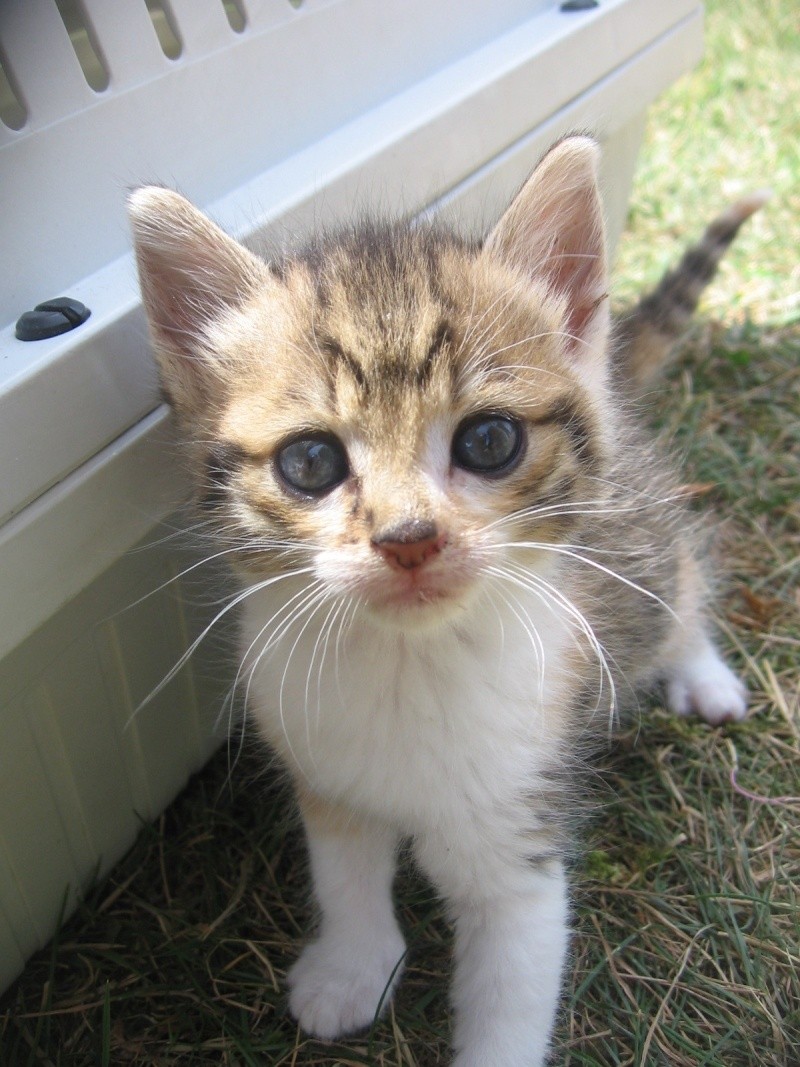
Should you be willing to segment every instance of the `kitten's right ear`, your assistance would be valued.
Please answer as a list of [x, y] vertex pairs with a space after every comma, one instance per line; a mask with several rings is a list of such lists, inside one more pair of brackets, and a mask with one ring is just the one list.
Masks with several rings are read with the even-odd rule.
[[143, 300], [164, 385], [178, 407], [191, 408], [201, 401], [210, 379], [217, 369], [212, 353], [205, 344], [208, 328], [228, 310], [239, 305], [258, 287], [273, 283], [267, 266], [222, 231], [182, 196], [170, 190], [158, 187], [142, 187], [131, 194], [128, 204]]

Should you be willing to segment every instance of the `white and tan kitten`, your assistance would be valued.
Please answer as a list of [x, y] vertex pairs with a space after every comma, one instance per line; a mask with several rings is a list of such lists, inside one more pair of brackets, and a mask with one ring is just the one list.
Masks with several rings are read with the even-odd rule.
[[611, 344], [603, 222], [597, 186], [598, 147], [587, 138], [573, 136], [547, 154], [481, 247], [426, 224], [366, 224], [321, 238], [297, 253], [267, 264], [234, 242], [176, 193], [151, 187], [133, 193], [131, 209], [142, 289], [166, 393], [176, 412], [200, 504], [241, 577], [241, 667], [250, 718], [294, 779], [306, 829], [321, 926], [290, 972], [290, 1010], [307, 1032], [327, 1040], [368, 1026], [399, 976], [405, 947], [390, 897], [398, 843], [410, 838], [416, 860], [444, 897], [455, 926], [454, 1041], [456, 1067], [534, 1067], [546, 1059], [568, 941], [569, 911], [563, 859], [566, 821], [582, 788], [577, 773], [588, 743], [636, 692], [663, 681], [671, 708], [717, 723], [745, 715], [745, 692], [711, 643], [695, 524], [682, 507], [677, 484], [628, 416], [624, 398], [662, 357], [737, 228], [757, 203], [739, 205], [720, 220], [649, 304], [645, 301], [620, 327], [621, 346]]

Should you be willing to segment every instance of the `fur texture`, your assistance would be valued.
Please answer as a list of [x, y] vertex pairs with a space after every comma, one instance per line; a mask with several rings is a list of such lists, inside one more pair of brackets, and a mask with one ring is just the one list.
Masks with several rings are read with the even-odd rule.
[[[602, 214], [596, 182], [598, 148], [587, 138], [568, 138], [545, 157], [481, 248], [425, 224], [361, 224], [268, 265], [236, 244], [176, 194], [152, 187], [133, 194], [131, 208], [142, 287], [165, 388], [178, 417], [199, 502], [242, 578], [240, 683], [253, 723], [294, 777], [307, 835], [321, 927], [290, 972], [290, 1009], [306, 1031], [326, 1039], [366, 1027], [387, 1000], [402, 968], [404, 945], [390, 902], [395, 852], [401, 839], [410, 837], [416, 859], [446, 900], [456, 929], [454, 1045], [456, 1067], [532, 1067], [545, 1061], [569, 934], [563, 856], [578, 767], [590, 743], [641, 690], [662, 681], [676, 713], [697, 712], [713, 724], [745, 715], [744, 690], [713, 649], [706, 618], [707, 593], [695, 528], [669, 470], [627, 414], [619, 378], [648, 373], [653, 359], [636, 356], [638, 342], [656, 318], [665, 348], [676, 323], [643, 307], [622, 325], [623, 348], [611, 345]], [[670, 284], [656, 300], [659, 308], [685, 303], [681, 284]]]

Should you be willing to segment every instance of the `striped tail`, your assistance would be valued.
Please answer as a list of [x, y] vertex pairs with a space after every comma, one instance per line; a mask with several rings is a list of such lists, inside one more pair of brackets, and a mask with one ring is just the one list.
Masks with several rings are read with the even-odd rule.
[[762, 206], [770, 196], [769, 190], [760, 190], [738, 201], [709, 225], [699, 243], [689, 248], [676, 268], [665, 275], [655, 289], [641, 300], [635, 308], [618, 319], [615, 325], [616, 352], [615, 357], [617, 380], [626, 392], [637, 393], [644, 389], [670, 361], [677, 343], [686, 329], [704, 290], [715, 274], [722, 258], [743, 223]]

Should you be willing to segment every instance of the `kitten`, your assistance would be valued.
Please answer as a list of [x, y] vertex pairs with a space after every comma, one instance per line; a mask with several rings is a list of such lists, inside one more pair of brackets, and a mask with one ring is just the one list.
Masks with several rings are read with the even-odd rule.
[[289, 973], [290, 1010], [306, 1032], [328, 1040], [368, 1026], [398, 980], [405, 948], [390, 899], [398, 842], [410, 837], [416, 860], [444, 897], [455, 926], [454, 1039], [456, 1067], [531, 1067], [545, 1060], [557, 1003], [570, 926], [563, 858], [568, 816], [581, 787], [575, 773], [591, 737], [603, 732], [633, 694], [663, 680], [670, 708], [718, 723], [745, 715], [745, 691], [714, 649], [706, 615], [707, 590], [694, 521], [683, 508], [678, 484], [630, 417], [624, 397], [660, 362], [739, 225], [759, 204], [744, 201], [716, 223], [671, 278], [620, 325], [621, 347], [610, 342], [604, 229], [597, 185], [598, 147], [588, 138], [571, 136], [548, 152], [481, 247], [426, 224], [366, 224], [320, 239], [296, 254], [267, 264], [233, 241], [177, 194], [156, 187], [137, 190], [130, 202], [142, 290], [166, 394], [173, 404], [202, 508], [241, 577], [241, 680], [252, 720], [293, 777], [306, 832], [321, 928]]

